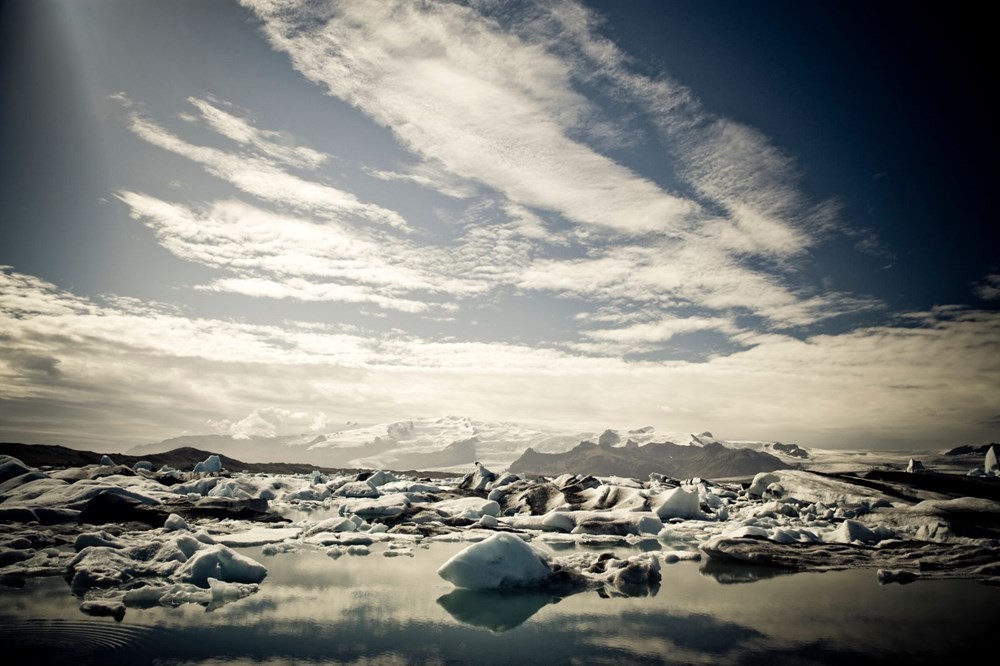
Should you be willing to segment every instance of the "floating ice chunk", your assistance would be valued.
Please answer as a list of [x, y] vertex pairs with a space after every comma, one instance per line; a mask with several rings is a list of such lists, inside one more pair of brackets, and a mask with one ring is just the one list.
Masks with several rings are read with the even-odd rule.
[[570, 532], [576, 526], [576, 522], [569, 511], [552, 511], [541, 516], [523, 515], [504, 517], [503, 521], [514, 529], [527, 530], [536, 530], [548, 532]]
[[521, 480], [520, 476], [514, 473], [506, 472], [494, 481], [489, 484], [489, 489], [492, 491], [496, 490], [515, 482]]
[[184, 582], [189, 582], [202, 587], [208, 587], [208, 577], [228, 582], [251, 583], [260, 583], [267, 575], [267, 568], [252, 559], [242, 555], [221, 544], [217, 544], [201, 550], [193, 555], [177, 572], [177, 577]]
[[210, 497], [217, 497], [236, 498], [236, 485], [231, 481], [229, 482], [220, 482], [215, 484], [207, 494]]
[[397, 478], [391, 473], [384, 470], [378, 470], [367, 479], [367, 482], [374, 487], [378, 488], [388, 483], [397, 482]]
[[906, 472], [911, 473], [916, 473], [925, 471], [925, 468], [922, 462], [911, 458], [908, 463], [906, 470]]
[[171, 487], [171, 491], [180, 495], [188, 495], [195, 494], [199, 496], [207, 496], [214, 487], [220, 483], [221, 479], [217, 477], [207, 477], [209, 478], [197, 479]]
[[164, 529], [167, 531], [176, 531], [189, 529], [187, 522], [179, 515], [175, 513], [168, 514], [168, 516], [164, 524]]
[[663, 492], [651, 499], [652, 509], [662, 521], [671, 518], [694, 519], [702, 520], [708, 517], [700, 510], [699, 495], [696, 491], [688, 491], [684, 488], [678, 487]]
[[919, 573], [910, 570], [900, 569], [877, 569], [877, 579], [879, 584], [896, 583], [903, 585], [913, 582], [919, 578]]
[[198, 463], [194, 466], [193, 473], [218, 473], [222, 471], [223, 467], [220, 457], [214, 454], [209, 456], [206, 460]]
[[346, 549], [338, 546], [334, 546], [329, 548], [324, 552], [327, 556], [333, 559], [338, 559], [346, 554]]
[[497, 527], [498, 523], [497, 519], [494, 515], [484, 514], [479, 520], [477, 524], [481, 527], [491, 529]]
[[435, 493], [442, 491], [442, 486], [426, 483], [414, 481], [399, 480], [387, 483], [379, 487], [380, 492], [385, 493]]
[[118, 601], [103, 599], [85, 601], [81, 604], [80, 609], [83, 613], [93, 616], [102, 617], [111, 617], [117, 622], [121, 622], [125, 615], [126, 611], [125, 605]]
[[412, 548], [407, 548], [390, 548], [383, 552], [383, 556], [388, 557], [395, 557], [404, 556], [413, 557], [414, 555]]
[[475, 464], [475, 471], [465, 476], [458, 484], [458, 489], [467, 490], [482, 491], [487, 490], [489, 485], [497, 479], [497, 475], [477, 461]]
[[410, 505], [410, 499], [404, 494], [398, 493], [390, 495], [385, 495], [376, 499], [357, 500], [345, 505], [346, 509], [358, 516], [365, 518], [390, 517], [403, 513]]
[[580, 491], [577, 496], [584, 499], [578, 508], [589, 510], [618, 509], [641, 511], [645, 509], [647, 504], [646, 498], [638, 488], [617, 484], [603, 484], [596, 487]]
[[758, 537], [763, 538], [769, 538], [770, 536], [769, 532], [765, 529], [754, 525], [743, 525], [723, 532], [721, 536], [728, 538]]
[[135, 463], [132, 468], [135, 472], [143, 471], [147, 471], [152, 472], [154, 467], [150, 461], [143, 460]]
[[673, 551], [662, 551], [658, 553], [659, 559], [666, 564], [673, 564], [682, 561], [701, 561], [701, 553], [694, 551], [685, 551], [675, 550]]
[[358, 498], [375, 498], [379, 497], [380, 493], [378, 489], [368, 481], [356, 481], [343, 484], [337, 490], [333, 492], [333, 495], [341, 497]]
[[996, 448], [995, 446], [991, 446], [986, 453], [984, 461], [984, 471], [986, 475], [1000, 476], [1000, 463], [998, 463]]
[[322, 532], [355, 532], [359, 525], [349, 518], [334, 517], [318, 522], [306, 530], [305, 534], [306, 536]]
[[867, 545], [872, 545], [893, 536], [891, 532], [882, 526], [873, 531], [860, 522], [848, 519], [844, 521], [832, 532], [826, 535], [824, 541], [828, 542], [849, 544], [854, 543], [859, 543]]
[[295, 552], [300, 549], [295, 544], [286, 542], [281, 542], [279, 543], [272, 543], [264, 545], [261, 552], [265, 556], [274, 556], [281, 553]]
[[552, 574], [548, 561], [548, 556], [529, 545], [516, 536], [504, 533], [498, 533], [481, 542], [470, 546], [453, 556], [438, 569], [437, 574], [457, 587], [472, 589], [491, 589], [533, 586], [548, 579]]
[[208, 582], [211, 593], [212, 605], [218, 607], [224, 604], [241, 599], [256, 593], [259, 589], [259, 585], [252, 583], [239, 583], [223, 581], [213, 578], [208, 578]]
[[111, 458], [107, 455], [104, 455], [100, 458], [99, 465], [104, 466], [115, 466], [115, 464]]
[[121, 540], [105, 531], [89, 532], [78, 535], [74, 542], [74, 548], [77, 552], [81, 551], [85, 548], [93, 546], [99, 546], [120, 549], [126, 546]]
[[346, 548], [346, 554], [353, 556], [364, 556], [369, 555], [371, 551], [367, 545], [351, 545]]
[[299, 536], [302, 530], [297, 527], [276, 528], [260, 527], [255, 527], [243, 532], [215, 536], [216, 543], [232, 547], [260, 546], [271, 543], [278, 543]]
[[770, 484], [780, 481], [780, 477], [776, 474], [772, 473], [763, 472], [756, 475], [750, 485], [745, 491], [748, 496], [755, 497], [762, 497]]
[[628, 535], [657, 534], [663, 527], [663, 522], [656, 514], [648, 512], [623, 511], [578, 511], [567, 513], [576, 523], [571, 532], [575, 534], [604, 535], [622, 537]]
[[474, 497], [467, 497], [449, 500], [445, 500], [431, 505], [436, 510], [449, 516], [477, 520], [485, 515], [496, 516], [500, 515], [500, 506], [496, 501]]
[[81, 594], [92, 588], [116, 588], [132, 578], [150, 575], [159, 577], [168, 576], [178, 567], [178, 562], [149, 562], [137, 561], [131, 557], [130, 549], [119, 549], [101, 546], [84, 547], [67, 565], [72, 590], [76, 594]]

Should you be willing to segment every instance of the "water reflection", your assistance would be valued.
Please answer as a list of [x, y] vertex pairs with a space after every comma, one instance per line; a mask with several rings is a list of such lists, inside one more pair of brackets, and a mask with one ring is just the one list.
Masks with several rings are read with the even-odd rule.
[[484, 628], [496, 633], [508, 631], [521, 625], [545, 606], [559, 602], [565, 597], [538, 591], [524, 590], [474, 590], [456, 589], [436, 599], [437, 603], [443, 608], [456, 620], [469, 626]]
[[[63, 579], [30, 580], [23, 589], [0, 588], [0, 644], [5, 645], [5, 656], [29, 657], [36, 663], [180, 663], [341, 662], [393, 660], [399, 663], [675, 663], [736, 664], [770, 661], [784, 663], [936, 663], [961, 661], [990, 640], [1000, 608], [1000, 590], [964, 581], [921, 581], [912, 585], [879, 587], [873, 570], [802, 574], [736, 564], [682, 562], [663, 567], [661, 586], [636, 590], [632, 596], [592, 588], [512, 591], [471, 591], [455, 589], [435, 575], [436, 567], [467, 544], [433, 543], [410, 558], [384, 559], [376, 546], [368, 557], [331, 559], [319, 550], [262, 557], [258, 548], [240, 551], [267, 564], [270, 572], [258, 593], [207, 613], [205, 606], [129, 608], [123, 623], [85, 617]], [[106, 641], [112, 630], [114, 643], [86, 642], [91, 636]], [[128, 635], [112, 627], [143, 629]], [[79, 635], [76, 653], [69, 638]]]
[[700, 568], [701, 573], [716, 580], [719, 584], [741, 584], [757, 582], [796, 573], [793, 569], [783, 569], [733, 561], [729, 562], [712, 559], [707, 559]]

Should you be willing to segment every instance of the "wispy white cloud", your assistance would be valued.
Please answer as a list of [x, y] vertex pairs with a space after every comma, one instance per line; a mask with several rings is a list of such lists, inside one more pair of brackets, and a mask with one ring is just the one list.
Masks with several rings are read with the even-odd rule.
[[152, 144], [201, 164], [209, 173], [230, 183], [242, 191], [259, 199], [281, 205], [317, 217], [345, 221], [357, 219], [405, 230], [409, 226], [399, 213], [375, 204], [360, 201], [354, 194], [327, 184], [302, 178], [284, 169], [290, 161], [316, 166], [321, 163], [322, 154], [309, 148], [283, 149], [247, 123], [215, 108], [206, 102], [194, 99], [200, 110], [215, 112], [205, 116], [212, 127], [229, 137], [239, 136], [249, 152], [228, 152], [221, 149], [189, 143], [140, 113], [131, 105], [129, 109], [129, 127], [136, 135]]
[[375, 121], [392, 129], [400, 141], [416, 154], [503, 193], [515, 203], [559, 212], [575, 222], [632, 233], [683, 234], [699, 205], [669, 192], [568, 136], [567, 131], [591, 114], [591, 103], [570, 87], [568, 63], [544, 50], [501, 31], [470, 8], [451, 3], [347, 2], [334, 5], [291, 7], [268, 2], [247, 2], [265, 21], [265, 32], [275, 47], [288, 53], [296, 67], [307, 77], [369, 114]]
[[[796, 164], [756, 130], [705, 110], [691, 91], [664, 75], [654, 79], [634, 72], [627, 56], [599, 32], [599, 16], [575, 2], [476, 3], [338, 2], [287, 5], [266, 0], [242, 0], [262, 19], [265, 36], [308, 78], [391, 130], [404, 148], [428, 164], [489, 187], [531, 223], [518, 229], [521, 236], [538, 241], [530, 264], [515, 282], [519, 289], [597, 300], [596, 308], [618, 299], [668, 310], [679, 305], [699, 307], [705, 316], [731, 317], [733, 311], [753, 313], [781, 326], [809, 324], [841, 314], [880, 306], [874, 299], [797, 286], [794, 269], [808, 250], [836, 226], [836, 203], [811, 201], [798, 189]], [[662, 143], [666, 161], [690, 196], [657, 184], [602, 153], [599, 146], [629, 144], [628, 112], [658, 130], [643, 139]], [[562, 239], [580, 249], [574, 256], [552, 250], [560, 240], [537, 214], [554, 215], [571, 226]], [[610, 96], [627, 109], [624, 122], [604, 109]]]
[[208, 100], [191, 97], [187, 101], [198, 109], [204, 122], [218, 133], [236, 142], [277, 160], [289, 166], [310, 169], [315, 169], [330, 160], [330, 155], [303, 145], [298, 145], [296, 139], [290, 132], [260, 129], [244, 118], [225, 111], [220, 107], [228, 104], [215, 101], [214, 105]]
[[624, 343], [637, 343], [664, 342], [677, 335], [702, 331], [719, 331], [730, 335], [741, 331], [730, 318], [690, 316], [688, 317], [668, 317], [652, 322], [634, 324], [623, 328], [590, 330], [583, 332], [585, 336], [592, 339]]
[[461, 199], [470, 198], [476, 194], [477, 189], [473, 182], [458, 177], [440, 168], [435, 168], [432, 162], [422, 162], [406, 171], [394, 171], [364, 167], [364, 171], [370, 175], [383, 181], [396, 182], [411, 182], [423, 187], [431, 189], [451, 198]]
[[201, 211], [141, 194], [124, 191], [116, 195], [132, 212], [153, 230], [162, 245], [179, 257], [237, 275], [218, 279], [201, 288], [269, 298], [290, 298], [306, 301], [334, 301], [366, 303], [408, 312], [421, 312], [433, 308], [454, 308], [446, 299], [482, 294], [492, 288], [491, 278], [497, 271], [490, 266], [507, 265], [502, 271], [510, 271], [506, 248], [512, 240], [488, 236], [502, 232], [502, 227], [479, 227], [460, 252], [434, 246], [422, 247], [402, 239], [371, 238], [361, 231], [333, 222], [318, 225], [295, 217], [277, 214], [235, 200], [216, 202]]

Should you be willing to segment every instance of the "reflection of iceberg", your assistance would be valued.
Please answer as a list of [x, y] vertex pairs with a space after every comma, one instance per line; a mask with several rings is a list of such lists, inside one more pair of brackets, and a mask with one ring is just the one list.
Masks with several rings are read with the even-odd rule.
[[773, 578], [777, 576], [796, 573], [795, 570], [744, 563], [733, 561], [723, 561], [715, 559], [708, 559], [700, 569], [701, 574], [715, 579], [719, 584], [731, 584], [750, 583]]
[[538, 611], [546, 605], [560, 601], [564, 597], [537, 590], [480, 590], [456, 589], [436, 599], [438, 603], [456, 620], [467, 625], [484, 628], [497, 633], [508, 631], [521, 625]]

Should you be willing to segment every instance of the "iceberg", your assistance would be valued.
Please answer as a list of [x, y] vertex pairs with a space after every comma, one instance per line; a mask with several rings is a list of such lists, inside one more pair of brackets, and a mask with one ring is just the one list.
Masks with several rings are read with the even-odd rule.
[[442, 565], [437, 571], [438, 575], [460, 588], [471, 589], [489, 589], [530, 587], [548, 579], [553, 573], [548, 564], [548, 556], [517, 537], [506, 533], [498, 533], [457, 553]]

